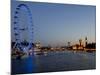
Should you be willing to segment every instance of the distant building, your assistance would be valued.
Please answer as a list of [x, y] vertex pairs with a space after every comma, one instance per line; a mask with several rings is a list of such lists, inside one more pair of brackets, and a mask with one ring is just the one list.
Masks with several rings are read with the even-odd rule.
[[76, 47], [78, 46], [74, 45], [73, 44], [72, 49], [76, 49], [75, 50], [78, 48]]
[[40, 49], [41, 47], [41, 43], [40, 42], [36, 42], [34, 45], [34, 51], [37, 52], [38, 52], [42, 50]]
[[73, 45], [72, 48], [72, 49], [77, 50], [83, 50], [84, 48], [84, 46], [79, 44], [75, 44], [77, 45]]
[[40, 42], [36, 42], [35, 45], [36, 48], [41, 48], [41, 43]]
[[96, 43], [88, 43], [85, 48], [90, 49], [96, 49]]
[[76, 44], [72, 46], [72, 49], [77, 50], [83, 50], [84, 48], [83, 44], [82, 43], [82, 39], [79, 39], [79, 44]]

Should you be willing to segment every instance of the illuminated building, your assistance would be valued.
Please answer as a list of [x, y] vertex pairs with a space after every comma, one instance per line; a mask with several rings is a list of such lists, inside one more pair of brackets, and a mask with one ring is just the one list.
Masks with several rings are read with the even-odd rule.
[[77, 50], [83, 50], [84, 48], [83, 44], [82, 43], [82, 39], [79, 39], [79, 44], [76, 44], [72, 46], [72, 49]]

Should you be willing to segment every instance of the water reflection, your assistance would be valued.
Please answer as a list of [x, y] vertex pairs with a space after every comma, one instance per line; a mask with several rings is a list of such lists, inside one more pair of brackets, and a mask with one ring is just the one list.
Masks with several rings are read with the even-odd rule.
[[15, 73], [13, 74], [18, 73], [16, 74], [23, 73], [33, 73], [36, 69], [35, 60], [34, 56], [30, 56], [26, 58], [20, 60], [12, 59], [12, 73]]
[[58, 71], [62, 71], [77, 70], [91, 69], [95, 69], [95, 52], [91, 53], [83, 52], [79, 52], [67, 51], [63, 51], [61, 52], [48, 52], [43, 55], [39, 55], [31, 56], [27, 58], [20, 60], [12, 60], [12, 73], [29, 73], [44, 72]]

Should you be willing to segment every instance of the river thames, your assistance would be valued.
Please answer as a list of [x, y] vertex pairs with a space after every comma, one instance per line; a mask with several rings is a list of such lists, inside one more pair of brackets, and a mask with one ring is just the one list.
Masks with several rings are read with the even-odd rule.
[[30, 73], [34, 73], [49, 72], [66, 71], [81, 70], [95, 69], [96, 67], [96, 52], [88, 53], [89, 52], [79, 51], [80, 52], [71, 51], [65, 50], [67, 51], [56, 51], [54, 52], [52, 51], [42, 55], [38, 55], [30, 56], [20, 60], [12, 59], [12, 64], [11, 62], [12, 70], [12, 74], [21, 74]]

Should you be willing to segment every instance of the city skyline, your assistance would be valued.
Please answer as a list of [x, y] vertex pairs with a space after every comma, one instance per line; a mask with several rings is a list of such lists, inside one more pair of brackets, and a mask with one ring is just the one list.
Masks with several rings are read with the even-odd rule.
[[[78, 43], [79, 38], [84, 40], [86, 36], [88, 38], [88, 42], [97, 42], [94, 40], [96, 39], [95, 36], [96, 38], [95, 29], [96, 24], [95, 21], [96, 15], [95, 17], [96, 11], [96, 7], [94, 6], [84, 5], [80, 5], [64, 4], [47, 3], [31, 2], [33, 3], [29, 2], [22, 2], [16, 1], [15, 4], [13, 0], [12, 3], [13, 1], [12, 6], [13, 6], [12, 8], [12, 12], [14, 12], [17, 5], [21, 3], [23, 4], [23, 3], [27, 4], [28, 8], [29, 7], [32, 14], [34, 29], [34, 36], [31, 36], [34, 38], [34, 42], [40, 41], [43, 45], [65, 45], [67, 42]], [[12, 40], [14, 40], [13, 29], [13, 24], [12, 27]], [[14, 13], [12, 13], [12, 18], [14, 15]], [[13, 18], [12, 21], [13, 23]]]

